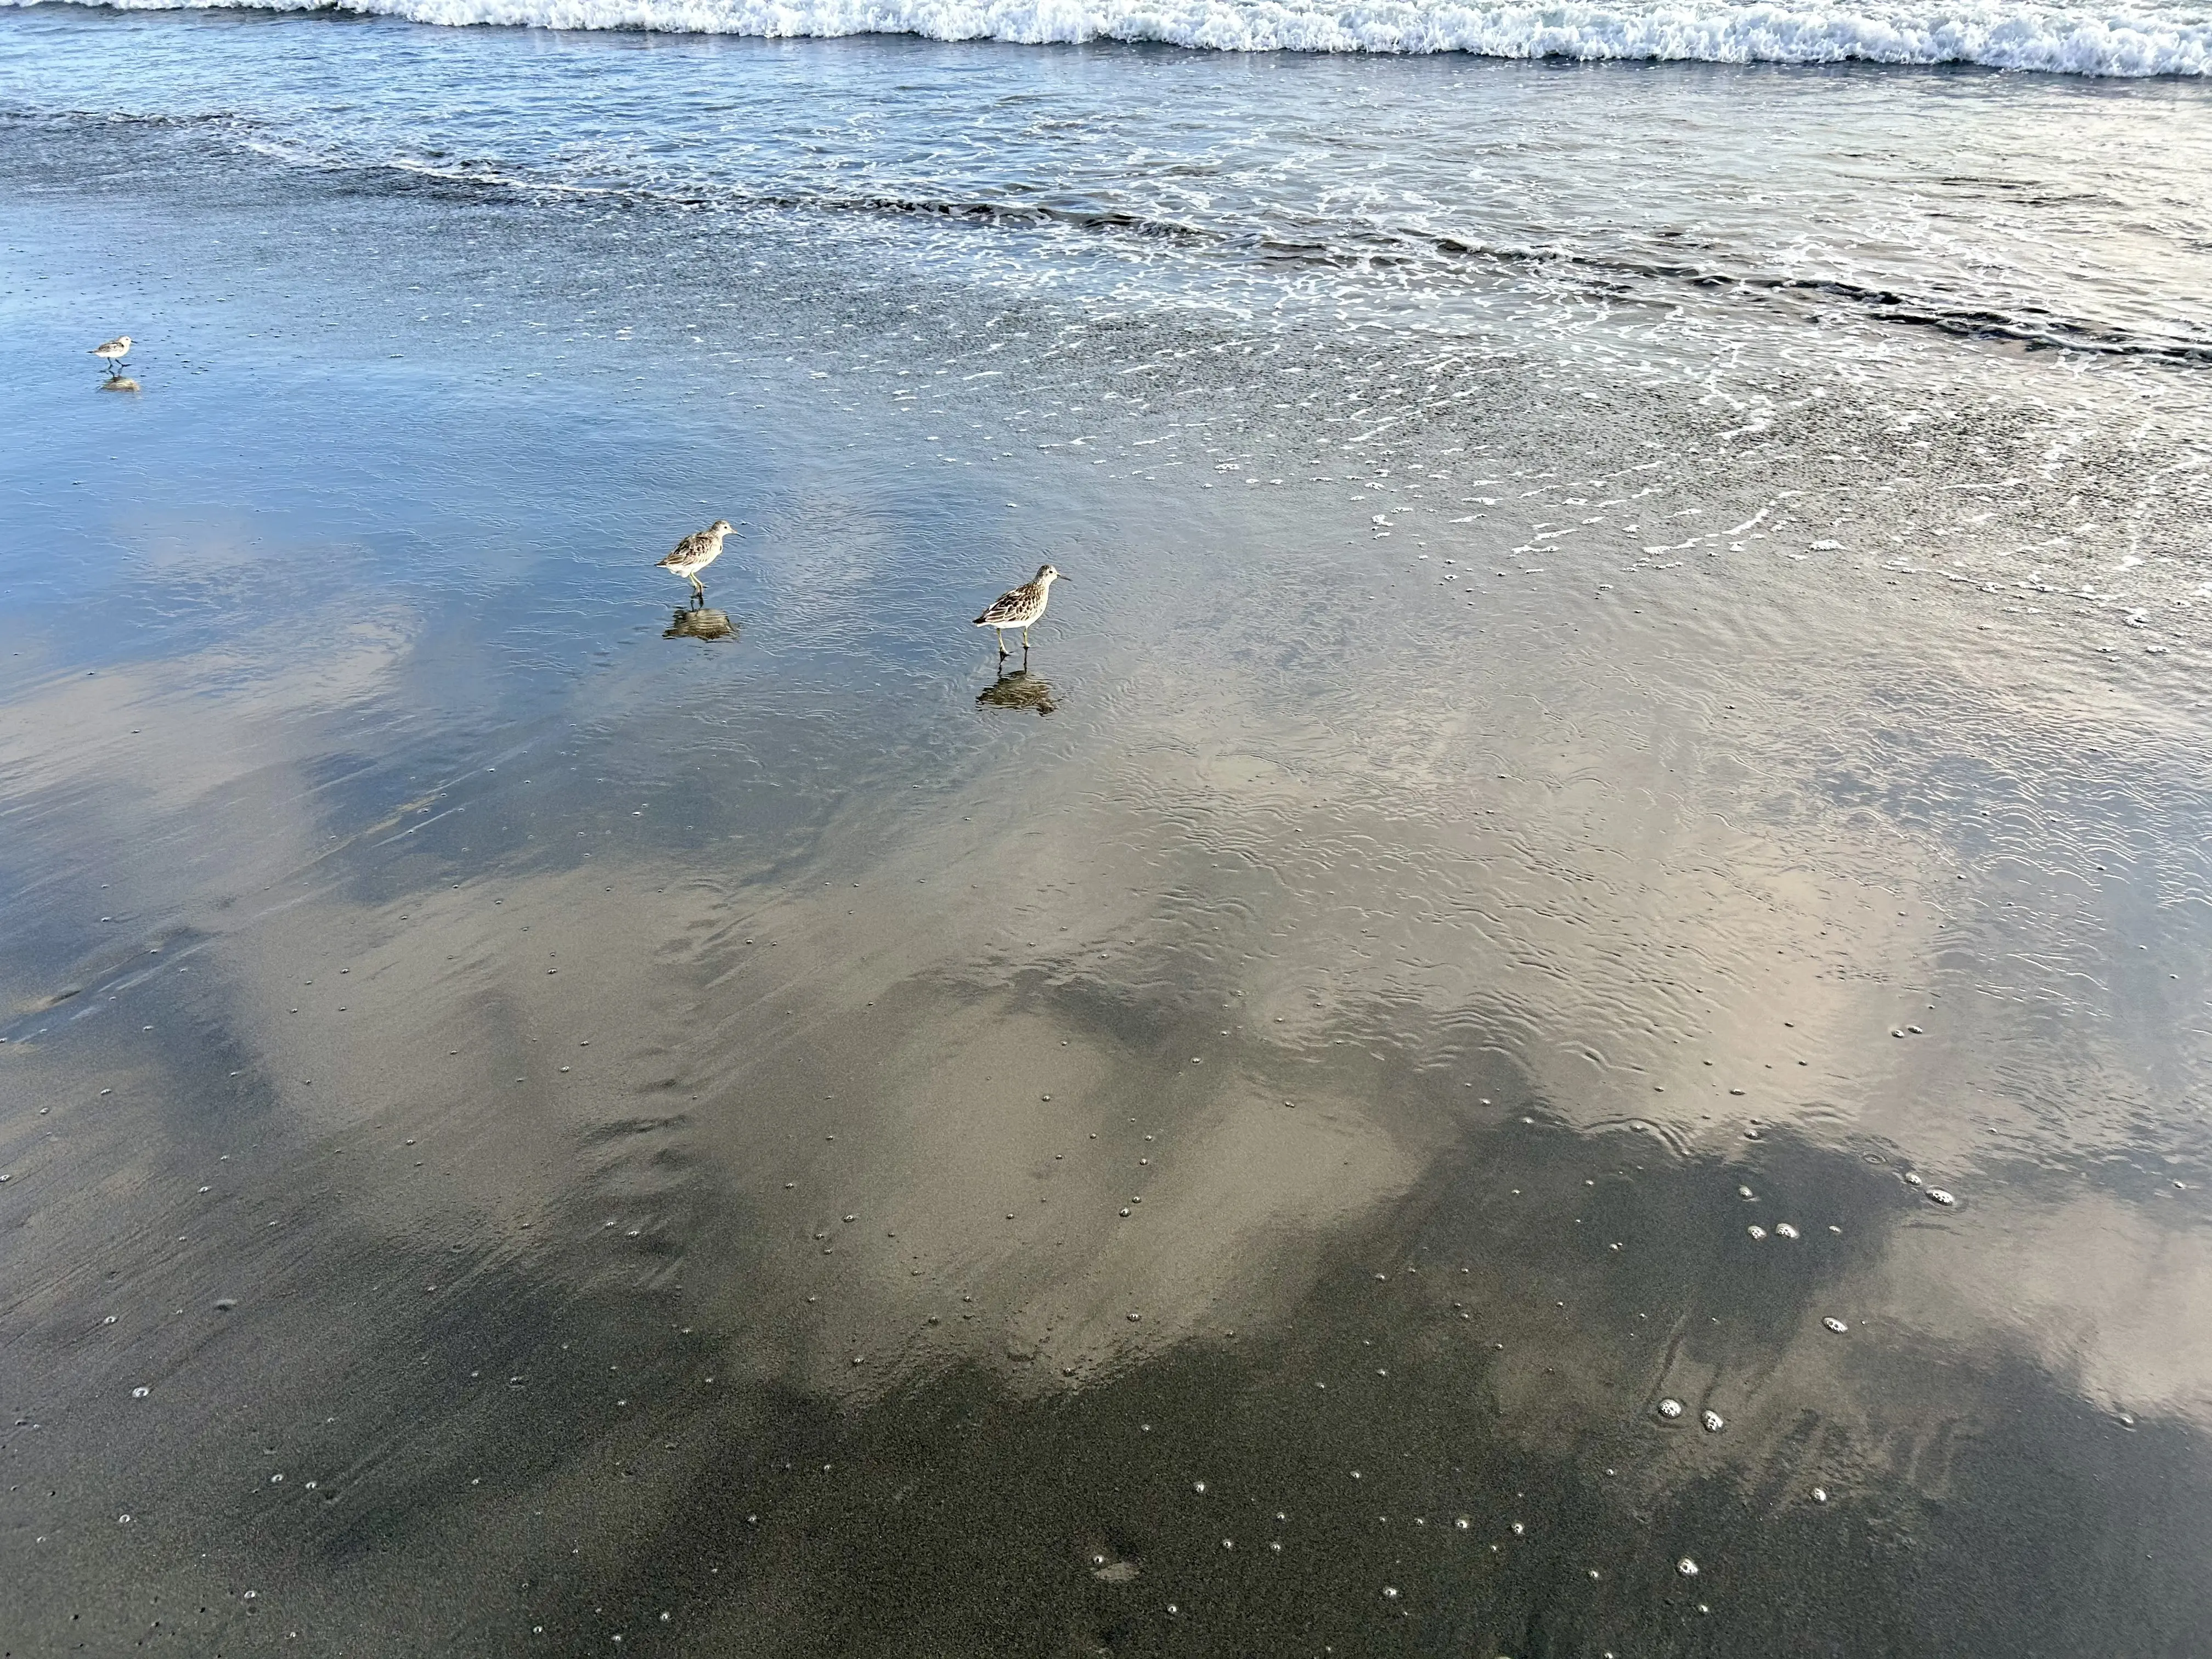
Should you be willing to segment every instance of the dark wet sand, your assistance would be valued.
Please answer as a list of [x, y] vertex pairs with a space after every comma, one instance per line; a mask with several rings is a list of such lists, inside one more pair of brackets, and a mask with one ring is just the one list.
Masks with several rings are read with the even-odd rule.
[[[1474, 402], [1355, 456], [1181, 325], [1133, 319], [1043, 350], [1065, 315], [1003, 307], [1025, 385], [967, 381], [902, 414], [861, 360], [963, 368], [973, 301], [908, 283], [778, 279], [708, 369], [659, 319], [726, 293], [708, 251], [657, 266], [634, 341], [578, 295], [647, 268], [589, 223], [529, 209], [331, 194], [307, 210], [251, 176], [172, 194], [143, 157], [89, 197], [25, 204], [9, 232], [7, 308], [27, 351], [1, 395], [0, 651], [0, 1652], [924, 1654], [2184, 1654], [2212, 1651], [2203, 690], [2193, 639], [2154, 656], [2110, 614], [1888, 562], [1887, 524], [1929, 524], [1960, 478], [2040, 453], [2033, 414], [1987, 409], [1891, 453], [1874, 392], [1730, 448], [1728, 410], [1657, 386], [1579, 409], [1534, 356]], [[1748, 518], [1788, 485], [1797, 550], [1856, 513], [1841, 554], [1647, 555], [1628, 514]], [[967, 617], [1046, 556], [1070, 574], [1011, 693]], [[707, 585], [732, 635], [685, 638], [659, 553], [718, 513], [742, 525]], [[2125, 472], [2094, 453], [2008, 493], [1959, 559]], [[99, 397], [75, 336], [132, 306], [152, 309], [135, 396]], [[1113, 410], [1097, 389], [1146, 353], [1160, 364], [1149, 412]], [[1322, 344], [1308, 361], [1340, 392], [1376, 371]], [[1621, 498], [1607, 523], [1536, 552], [1531, 537]]]

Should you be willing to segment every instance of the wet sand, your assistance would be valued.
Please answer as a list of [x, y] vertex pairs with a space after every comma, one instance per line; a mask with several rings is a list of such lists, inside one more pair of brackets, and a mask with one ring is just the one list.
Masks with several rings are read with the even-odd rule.
[[[2203, 651], [2185, 620], [2154, 637], [2050, 578], [2023, 592], [1994, 550], [2131, 478], [2124, 428], [2082, 426], [2066, 465], [2044, 470], [2058, 368], [1942, 341], [1962, 387], [1993, 361], [2025, 389], [1895, 441], [1892, 385], [1805, 399], [1784, 362], [1759, 368], [1778, 412], [1748, 443], [1694, 376], [1632, 386], [1500, 344], [1469, 399], [1370, 441], [1346, 411], [1415, 347], [1249, 340], [1201, 318], [1079, 318], [1069, 302], [808, 272], [763, 233], [742, 256], [675, 230], [648, 256], [603, 223], [541, 209], [233, 177], [182, 185], [127, 149], [110, 173], [14, 216], [5, 305], [34, 367], [5, 387], [0, 988], [0, 1650], [212, 1652], [1310, 1653], [2198, 1653], [2211, 1581]], [[969, 617], [1047, 556], [1070, 574], [1011, 688]], [[731, 631], [688, 623], [657, 556], [719, 514], [740, 526], [706, 586]], [[100, 396], [76, 336], [149, 310], [136, 395]], [[1938, 546], [1960, 487], [1996, 476], [1972, 533]], [[629, 320], [585, 291], [661, 283]], [[704, 362], [677, 325], [727, 302]], [[2186, 492], [2134, 544], [2173, 552]]]

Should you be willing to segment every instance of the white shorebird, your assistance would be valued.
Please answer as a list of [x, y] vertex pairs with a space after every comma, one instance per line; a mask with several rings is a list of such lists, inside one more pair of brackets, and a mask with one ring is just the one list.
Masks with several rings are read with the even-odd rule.
[[690, 582], [696, 594], [703, 596], [704, 587], [696, 573], [713, 562], [721, 552], [724, 539], [733, 527], [727, 520], [719, 519], [707, 529], [684, 537], [672, 552], [658, 562], [658, 567], [666, 568]]
[[1004, 641], [1004, 630], [1010, 628], [1020, 629], [1024, 653], [1029, 649], [1028, 629], [1043, 616], [1048, 602], [1048, 591], [1053, 580], [1066, 579], [1052, 564], [1042, 564], [1033, 580], [1003, 594], [975, 620], [975, 625], [992, 627], [997, 633], [1000, 655], [1002, 659], [1010, 654]]
[[92, 349], [90, 354], [102, 360], [117, 372], [120, 372], [120, 365], [127, 356], [133, 343], [131, 337], [126, 334], [117, 337]]

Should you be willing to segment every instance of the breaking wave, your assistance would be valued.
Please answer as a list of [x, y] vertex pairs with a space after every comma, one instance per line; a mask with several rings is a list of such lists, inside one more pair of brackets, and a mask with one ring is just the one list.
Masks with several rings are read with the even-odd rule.
[[[375, 13], [435, 25], [495, 25], [797, 37], [904, 33], [942, 40], [990, 40], [1013, 43], [1149, 42], [1219, 51], [1470, 54], [1496, 58], [1795, 64], [1973, 64], [1996, 69], [2112, 76], [2203, 76], [2212, 72], [2212, 7], [2148, 3], [2097, 8], [1978, 0], [1947, 4], [1870, 3], [1836, 8], [1698, 0], [1674, 3], [1480, 4], [1444, 0], [243, 0], [247, 9]], [[95, 0], [124, 9], [212, 9], [216, 0]]]

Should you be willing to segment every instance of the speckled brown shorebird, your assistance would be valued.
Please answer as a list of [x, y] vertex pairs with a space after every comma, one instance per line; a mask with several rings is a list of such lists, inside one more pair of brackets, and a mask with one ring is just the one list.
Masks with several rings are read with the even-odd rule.
[[103, 343], [90, 349], [90, 354], [100, 359], [114, 373], [120, 373], [123, 362], [126, 359], [133, 343], [132, 337], [125, 334]]
[[703, 596], [704, 587], [696, 573], [713, 562], [721, 552], [724, 539], [733, 527], [727, 520], [719, 519], [705, 530], [684, 537], [672, 552], [658, 562], [658, 567], [666, 568], [691, 583], [696, 595]]
[[1029, 649], [1028, 629], [1042, 617], [1048, 605], [1049, 587], [1054, 580], [1066, 579], [1052, 564], [1042, 564], [1033, 580], [1003, 594], [974, 621], [977, 627], [989, 626], [997, 631], [1000, 657], [1010, 655], [1004, 640], [1004, 631], [1010, 628], [1021, 629], [1024, 653]]

